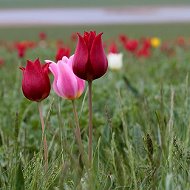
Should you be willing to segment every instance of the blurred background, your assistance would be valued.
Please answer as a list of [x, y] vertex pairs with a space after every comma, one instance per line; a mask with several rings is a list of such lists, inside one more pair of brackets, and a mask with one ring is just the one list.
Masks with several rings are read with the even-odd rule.
[[101, 7], [103, 6], [108, 7], [106, 6], [112, 7], [119, 6], [124, 7], [122, 6], [138, 5], [136, 6], [145, 5], [164, 5], [162, 6], [169, 5], [177, 5], [181, 4], [186, 5], [190, 3], [189, 0], [95, 0], [97, 1], [91, 0], [39, 0], [0, 0], [0, 7], [3, 8], [31, 8], [31, 7], [35, 8], [39, 7], [43, 8], [48, 7], [85, 7], [92, 6]]
[[[159, 0], [155, 1], [151, 0], [82, 0], [79, 1], [75, 0], [40, 0], [0, 0], [0, 39], [15, 40], [34, 39], [38, 39], [38, 33], [42, 31], [46, 33], [49, 39], [60, 38], [66, 38], [70, 37], [70, 34], [74, 32], [82, 32], [85, 30], [94, 30], [106, 32], [105, 38], [113, 37], [121, 33], [125, 33], [131, 37], [148, 36], [162, 36], [162, 38], [175, 37], [180, 35], [187, 36], [190, 32], [190, 28], [189, 24], [190, 18], [190, 0]], [[118, 27], [113, 27], [114, 24]]]
[[[70, 190], [77, 189], [86, 189], [89, 182], [88, 173], [83, 169], [73, 133], [74, 125], [71, 102], [58, 98], [52, 90], [50, 96], [44, 102], [44, 117], [46, 114], [47, 139], [49, 150], [49, 169], [47, 173], [43, 172], [41, 133], [40, 123], [36, 104], [27, 100], [23, 95], [21, 89], [22, 74], [19, 68], [26, 65], [26, 60], [34, 60], [38, 57], [42, 63], [47, 60], [59, 61], [64, 56], [68, 57], [74, 53], [77, 42], [76, 32], [82, 33], [86, 31], [94, 30], [98, 33], [103, 32], [103, 43], [108, 59], [109, 71], [102, 79], [93, 81], [93, 97], [94, 153], [94, 165], [93, 184], [95, 188], [103, 190], [112, 189], [146, 189], [165, 189], [170, 190], [177, 189], [190, 190], [189, 180], [190, 176], [189, 170], [190, 166], [190, 130], [189, 126], [190, 104], [190, 63], [190, 0], [37, 0], [0, 0], [0, 101], [0, 189], [10, 189], [14, 190], [31, 189], [55, 190], [60, 189]], [[86, 93], [77, 103], [85, 150], [87, 150], [88, 138], [88, 110]], [[50, 75], [52, 82], [54, 76]]]

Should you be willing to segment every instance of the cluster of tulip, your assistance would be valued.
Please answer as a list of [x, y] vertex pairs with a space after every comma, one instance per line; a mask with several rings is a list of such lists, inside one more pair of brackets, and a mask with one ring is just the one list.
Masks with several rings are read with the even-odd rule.
[[[102, 33], [96, 35], [96, 32], [85, 32], [83, 37], [78, 33], [78, 43], [74, 55], [69, 57], [63, 56], [60, 60], [60, 56], [57, 56], [57, 63], [49, 60], [45, 60], [46, 64], [42, 65], [38, 58], [33, 62], [28, 60], [26, 67], [27, 68], [21, 67], [22, 72], [23, 70], [22, 89], [23, 93], [26, 98], [32, 101], [38, 102], [40, 116], [42, 127], [42, 131], [44, 142], [44, 151], [45, 167], [47, 171], [48, 165], [48, 154], [47, 143], [45, 133], [45, 128], [43, 119], [42, 114], [42, 110], [41, 101], [48, 97], [51, 89], [50, 80], [48, 74], [50, 69], [54, 77], [53, 85], [53, 89], [56, 94], [61, 97], [72, 101], [74, 114], [76, 123], [76, 139], [79, 146], [79, 150], [82, 157], [85, 163], [84, 152], [80, 131], [79, 123], [74, 100], [80, 97], [84, 91], [85, 85], [85, 81], [89, 82], [88, 83], [89, 89], [89, 148], [88, 152], [89, 158], [89, 162], [90, 166], [92, 162], [92, 81], [99, 78], [105, 74], [107, 70], [108, 65], [106, 55], [102, 43], [102, 38], [101, 40]], [[71, 52], [67, 51], [68, 55]]]
[[[151, 49], [152, 47], [155, 48], [159, 47], [161, 43], [160, 39], [155, 37], [153, 38], [144, 38], [138, 41], [137, 39], [131, 39], [129, 38], [125, 35], [120, 35], [119, 37], [121, 44], [121, 45], [125, 51], [129, 52], [132, 55], [138, 58], [142, 58], [140, 57], [146, 58], [150, 57], [151, 53]], [[109, 68], [113, 70], [118, 70], [122, 68], [123, 64], [123, 53], [119, 52], [117, 44], [114, 42], [113, 42], [109, 45], [108, 50], [108, 56], [107, 54]]]
[[[135, 59], [147, 59], [152, 56], [154, 48], [158, 50], [160, 54], [164, 54], [168, 56], [172, 56], [176, 54], [176, 48], [180, 47], [185, 50], [189, 48], [190, 44], [188, 40], [181, 36], [176, 38], [175, 40], [167, 41], [162, 41], [157, 37], [142, 37], [138, 40], [137, 38], [133, 39], [124, 34], [120, 34], [116, 39], [106, 41], [103, 45], [106, 50], [107, 48], [107, 52], [108, 65], [111, 70], [118, 70], [122, 68], [123, 62], [124, 53], [127, 53], [127, 56], [131, 56]], [[2, 44], [5, 49], [6, 47], [8, 51], [12, 52], [16, 50], [19, 58], [22, 59], [25, 57], [27, 51], [34, 48], [38, 47], [47, 48], [50, 46], [46, 33], [42, 32], [39, 34], [39, 38], [38, 42], [31, 41], [27, 40], [27, 41], [16, 42], [12, 44], [0, 43], [0, 47]], [[56, 43], [55, 62], [61, 60], [63, 56], [69, 57], [71, 54], [71, 50], [68, 44], [64, 44], [62, 40], [57, 40]], [[72, 33], [70, 39], [71, 41], [75, 43], [77, 39], [77, 33]], [[3, 65], [6, 61], [0, 56], [0, 65]]]

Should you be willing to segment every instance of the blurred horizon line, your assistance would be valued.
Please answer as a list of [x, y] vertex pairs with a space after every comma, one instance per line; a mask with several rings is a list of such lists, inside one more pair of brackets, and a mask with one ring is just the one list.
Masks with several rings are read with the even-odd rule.
[[112, 8], [114, 7], [102, 8], [43, 8], [5, 9], [0, 9], [0, 26], [23, 26], [46, 25], [86, 25], [117, 24], [141, 24], [174, 23], [185, 23], [190, 22], [190, 6], [129, 6], [131, 7]]

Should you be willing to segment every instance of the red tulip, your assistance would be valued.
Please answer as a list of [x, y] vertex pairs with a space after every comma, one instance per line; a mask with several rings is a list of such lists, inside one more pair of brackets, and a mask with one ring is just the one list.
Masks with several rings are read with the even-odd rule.
[[48, 75], [48, 70], [49, 64], [41, 65], [39, 59], [38, 59], [33, 62], [28, 60], [27, 63], [26, 68], [21, 67], [20, 69], [23, 71], [22, 88], [23, 93], [26, 98], [32, 101], [36, 101], [39, 102], [44, 99], [49, 95], [51, 87], [50, 85], [50, 81]]
[[17, 50], [17, 53], [19, 58], [23, 58], [25, 55], [27, 47], [25, 43], [23, 42], [18, 42], [20, 43], [16, 43], [15, 46]]
[[59, 48], [57, 51], [55, 59], [56, 59], [56, 61], [57, 63], [60, 59], [61, 61], [64, 56], [69, 57], [70, 55], [70, 49], [68, 48]]
[[112, 43], [109, 45], [109, 49], [108, 52], [111, 53], [118, 53], [118, 48], [116, 44], [117, 43], [112, 42], [114, 43]]
[[130, 39], [129, 41], [129, 38], [125, 44], [126, 51], [127, 50], [131, 52], [135, 52], [137, 50], [138, 46], [138, 41], [136, 40], [132, 40]]
[[150, 49], [145, 47], [142, 47], [142, 48], [138, 50], [136, 55], [138, 56], [136, 57], [142, 57], [146, 58], [150, 56]]
[[148, 49], [152, 48], [151, 47], [151, 43], [149, 38], [144, 38], [143, 40], [142, 38], [142, 43], [144, 44], [142, 44], [145, 49], [147, 48]]
[[47, 38], [47, 36], [45, 32], [40, 32], [39, 35], [39, 39], [42, 40], [46, 40]]
[[145, 39], [141, 39], [142, 43], [141, 46], [136, 52], [137, 57], [142, 57], [146, 58], [150, 56], [151, 52], [150, 53], [151, 44], [149, 39], [147, 38], [143, 38]]
[[89, 81], [91, 81], [101, 77], [102, 76], [106, 73], [108, 66], [108, 64], [105, 52], [103, 46], [101, 37], [103, 33], [96, 35], [96, 32], [90, 31], [92, 32], [85, 32], [83, 38], [79, 33], [78, 36], [78, 43], [75, 52], [75, 54], [73, 62], [73, 70], [75, 74], [76, 75], [80, 78]]
[[185, 47], [186, 43], [184, 37], [183, 36], [179, 36], [176, 41], [177, 41], [177, 45], [182, 46], [180, 47]]
[[4, 64], [5, 63], [3, 58], [0, 57], [0, 66], [1, 68]]
[[127, 42], [128, 38], [126, 35], [122, 34], [120, 36], [119, 34], [119, 39], [123, 45], [124, 44]]

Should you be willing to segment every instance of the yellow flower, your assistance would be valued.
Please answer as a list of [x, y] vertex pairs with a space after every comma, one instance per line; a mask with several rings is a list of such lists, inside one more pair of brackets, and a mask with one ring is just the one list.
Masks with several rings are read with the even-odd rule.
[[151, 46], [155, 48], [159, 47], [161, 43], [161, 40], [159, 38], [155, 37], [151, 38], [151, 39], [150, 43], [151, 41]]

